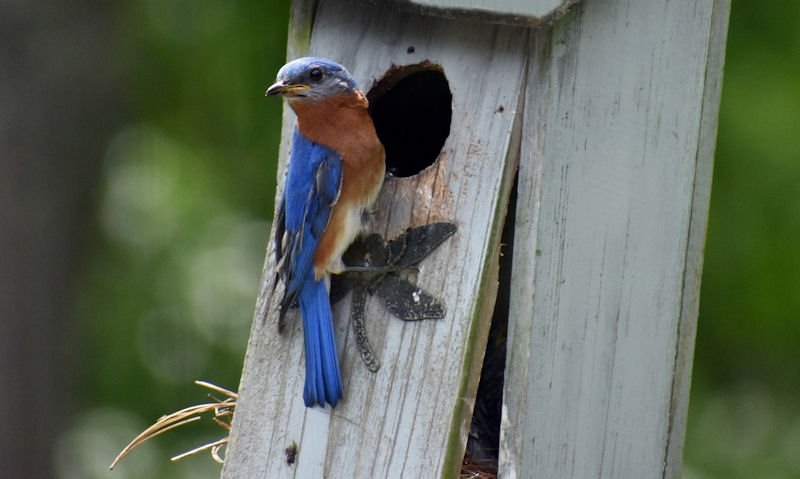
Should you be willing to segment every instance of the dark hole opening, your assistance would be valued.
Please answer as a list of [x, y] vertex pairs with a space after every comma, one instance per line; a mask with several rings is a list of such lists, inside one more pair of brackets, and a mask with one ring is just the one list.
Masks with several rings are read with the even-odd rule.
[[386, 151], [387, 171], [395, 177], [408, 177], [416, 174], [435, 162], [450, 131], [452, 109], [451, 105], [452, 97], [447, 80], [440, 67], [429, 62], [401, 67], [393, 66], [370, 90], [367, 95], [370, 105], [370, 110], [377, 133]]
[[498, 291], [492, 318], [473, 414], [467, 445], [464, 467], [469, 468], [471, 464], [480, 467], [480, 471], [497, 472], [498, 457], [506, 352], [514, 231], [516, 213], [517, 181], [515, 176], [501, 238], [501, 254], [499, 264], [499, 278]]

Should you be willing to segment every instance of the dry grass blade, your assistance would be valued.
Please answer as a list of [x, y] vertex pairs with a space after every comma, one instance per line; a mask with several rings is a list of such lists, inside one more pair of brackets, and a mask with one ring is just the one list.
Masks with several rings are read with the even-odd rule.
[[227, 443], [229, 438], [225, 436], [225, 438], [203, 445], [191, 450], [178, 455], [171, 458], [171, 461], [177, 461], [201, 451], [208, 449], [212, 449], [212, 457], [218, 462], [222, 463], [225, 462], [214, 453], [214, 449], [219, 447]]
[[231, 399], [238, 399], [238, 395], [237, 393], [204, 381], [196, 380], [195, 384], [205, 387], [212, 390], [223, 394], [227, 396]]
[[220, 448], [227, 444], [229, 438], [225, 438], [224, 443], [217, 444], [212, 447], [211, 452], [212, 458], [217, 462], [221, 464], [224, 464], [224, 458], [223, 458], [219, 456], [219, 452]]
[[[235, 409], [238, 394], [210, 383], [198, 380], [194, 383], [217, 393], [224, 395], [226, 399], [221, 400], [211, 395], [215, 402], [191, 406], [170, 414], [161, 417], [152, 425], [131, 441], [120, 453], [108, 468], [113, 469], [124, 457], [137, 447], [155, 437], [172, 429], [200, 420], [202, 414], [213, 411], [214, 415], [211, 419], [221, 427], [230, 432], [231, 419]], [[481, 461], [474, 461], [469, 454], [465, 453], [460, 475], [460, 479], [496, 479], [496, 467], [480, 464]], [[212, 459], [219, 463], [224, 463], [224, 459], [220, 454], [220, 450], [228, 444], [229, 437], [226, 437], [198, 447], [170, 458], [173, 461], [177, 461], [202, 451], [209, 450]]]
[[[223, 400], [215, 398], [215, 402], [202, 404], [188, 407], [160, 418], [152, 425], [131, 441], [120, 453], [108, 468], [113, 469], [119, 462], [123, 458], [134, 449], [145, 442], [167, 431], [201, 419], [202, 414], [213, 411], [215, 415], [212, 419], [226, 430], [230, 430], [230, 423], [219, 419], [219, 418], [232, 416], [238, 396], [236, 393], [204, 381], [195, 381], [195, 384], [205, 387], [218, 393], [224, 394], [227, 398]], [[186, 452], [171, 459], [175, 461], [204, 450], [211, 449], [211, 454], [215, 461], [219, 462], [223, 461], [219, 455], [219, 449], [227, 443], [228, 437], [224, 438]]]
[[466, 452], [462, 464], [461, 472], [458, 479], [497, 479], [497, 470], [496, 466], [480, 463], [484, 461], [474, 460], [468, 452]]

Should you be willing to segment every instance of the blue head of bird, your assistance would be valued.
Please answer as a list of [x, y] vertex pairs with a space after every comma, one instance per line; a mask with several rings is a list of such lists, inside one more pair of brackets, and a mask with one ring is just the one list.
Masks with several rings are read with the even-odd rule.
[[318, 57], [303, 57], [290, 62], [283, 66], [278, 72], [276, 82], [266, 90], [266, 95], [281, 95], [292, 101], [315, 101], [338, 95], [354, 94], [357, 89], [356, 82], [347, 70], [339, 64], [331, 60]]

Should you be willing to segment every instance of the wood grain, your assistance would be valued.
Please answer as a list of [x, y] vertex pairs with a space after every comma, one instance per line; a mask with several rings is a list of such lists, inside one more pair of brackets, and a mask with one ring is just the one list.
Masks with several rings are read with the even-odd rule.
[[[223, 477], [455, 477], [462, 456], [495, 293], [499, 231], [517, 161], [520, 165], [499, 477], [678, 477], [686, 417], [729, 0], [642, 2], [634, 0], [596, 0], [579, 5], [554, 26], [534, 29], [435, 18], [335, 0], [294, 2], [288, 55], [293, 58], [308, 53], [332, 58], [348, 66], [365, 91], [391, 66], [429, 61], [442, 66], [453, 94], [452, 130], [436, 163], [414, 177], [387, 180], [373, 219], [373, 230], [389, 238], [409, 227], [442, 220], [457, 223], [459, 231], [420, 265], [418, 284], [443, 299], [449, 313], [443, 320], [405, 323], [390, 317], [374, 299], [367, 298], [366, 327], [383, 367], [374, 375], [361, 363], [348, 322], [349, 301], [337, 303], [334, 312], [346, 397], [336, 410], [303, 407], [302, 330], [296, 317], [282, 337], [276, 333], [276, 314], [264, 312], [264, 298], [274, 266], [268, 251]], [[279, 179], [284, 174], [293, 117], [286, 112]], [[285, 449], [298, 444], [297, 462], [286, 465]]]
[[[580, 0], [385, 0], [383, 4], [390, 4], [397, 8], [424, 14], [459, 19], [466, 19], [488, 23], [495, 23], [533, 27], [543, 24], [551, 24], [555, 22]], [[366, 3], [374, 2], [374, 0], [359, 0]]]
[[[516, 160], [511, 130], [519, 119], [515, 107], [522, 89], [527, 46], [527, 30], [516, 27], [470, 23], [397, 12], [333, 0], [319, 1], [308, 53], [332, 58], [347, 66], [365, 91], [393, 64], [402, 65], [430, 61], [441, 66], [453, 92], [451, 132], [436, 163], [414, 177], [387, 180], [379, 198], [372, 229], [390, 239], [408, 227], [436, 221], [457, 223], [458, 232], [421, 263], [417, 282], [428, 291], [444, 300], [448, 313], [443, 320], [404, 323], [385, 312], [375, 299], [367, 298], [366, 325], [370, 341], [383, 366], [376, 374], [368, 371], [360, 359], [348, 321], [349, 300], [337, 304], [333, 310], [346, 397], [335, 410], [304, 407], [302, 400], [303, 374], [302, 330], [300, 321], [290, 312], [286, 334], [277, 335], [275, 312], [270, 312], [262, 323], [265, 293], [274, 267], [269, 253], [245, 362], [224, 477], [450, 477], [457, 471], [463, 454], [496, 286], [497, 245]], [[294, 442], [298, 445], [297, 461], [287, 466], [284, 451]], [[281, 149], [284, 164], [288, 148]]]
[[678, 477], [690, 378], [703, 243], [706, 222], [728, 0], [649, 2], [630, 0], [587, 1], [552, 28], [538, 31], [533, 41], [528, 77], [522, 143], [500, 461], [500, 477], [598, 477], [617, 478]]
[[407, 0], [409, 3], [441, 9], [453, 9], [487, 11], [507, 15], [511, 15], [537, 17], [546, 17], [556, 10], [574, 2], [567, 0]]

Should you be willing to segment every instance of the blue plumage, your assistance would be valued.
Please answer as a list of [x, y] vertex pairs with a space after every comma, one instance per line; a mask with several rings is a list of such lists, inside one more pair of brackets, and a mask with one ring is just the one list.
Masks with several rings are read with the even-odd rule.
[[326, 402], [334, 407], [343, 394], [336, 347], [332, 321], [331, 309], [326, 280], [315, 281], [313, 271], [309, 271], [301, 289], [298, 300], [304, 322], [306, 371], [303, 397], [306, 406], [322, 405]]
[[306, 382], [304, 392], [304, 399], [307, 406], [328, 403], [334, 406], [343, 395], [327, 287], [325, 279], [315, 280], [312, 263], [320, 238], [329, 222], [333, 205], [337, 199], [341, 188], [342, 172], [341, 156], [333, 150], [309, 141], [296, 129], [293, 138], [291, 159], [289, 163], [285, 188], [278, 218], [283, 219], [283, 231], [279, 238], [278, 252], [281, 273], [287, 287], [281, 307], [283, 314], [294, 301], [298, 301], [303, 319], [306, 350]]
[[385, 154], [368, 112], [368, 101], [345, 68], [333, 61], [317, 57], [306, 57], [287, 63], [279, 72], [275, 83], [267, 89], [267, 95], [281, 95], [296, 113], [297, 119], [285, 187], [276, 222], [275, 246], [278, 272], [285, 286], [285, 293], [281, 303], [279, 329], [290, 306], [298, 302], [303, 317], [305, 340], [306, 378], [303, 398], [307, 406], [330, 404], [334, 407], [343, 395], [328, 292], [329, 275], [345, 271], [341, 256], [363, 228], [362, 217], [375, 201], [383, 181], [385, 169]]
[[356, 82], [343, 66], [331, 60], [320, 57], [305, 57], [289, 63], [282, 68], [278, 73], [278, 78], [302, 78], [309, 73], [313, 67], [320, 67], [343, 81], [352, 89], [357, 88]]
[[348, 71], [342, 66], [337, 63], [327, 59], [318, 57], [303, 57], [287, 64], [278, 71], [278, 81], [267, 90], [267, 95], [274, 95], [278, 94], [292, 98], [304, 98], [310, 100], [317, 100], [336, 95], [353, 95], [357, 89], [357, 84]]

